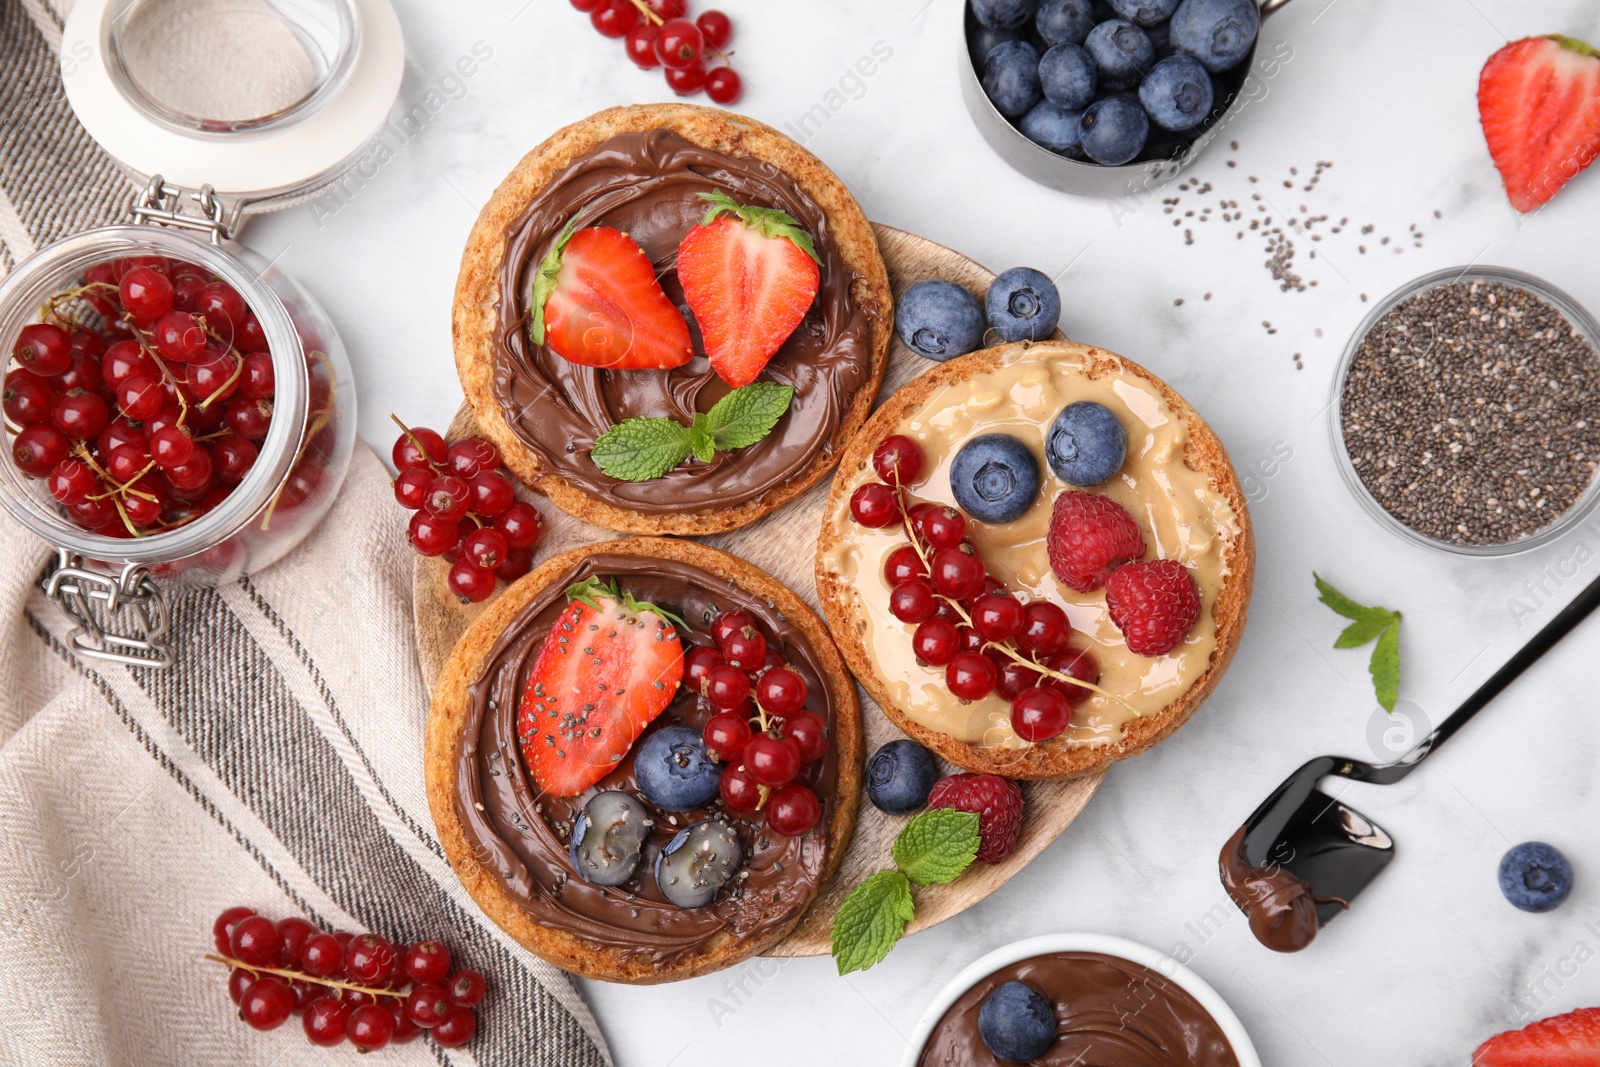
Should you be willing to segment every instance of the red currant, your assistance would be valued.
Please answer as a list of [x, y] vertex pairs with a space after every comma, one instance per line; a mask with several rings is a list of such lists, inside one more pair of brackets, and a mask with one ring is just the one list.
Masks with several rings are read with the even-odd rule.
[[828, 741], [828, 731], [825, 721], [816, 713], [809, 711], [800, 711], [785, 716], [783, 729], [786, 736], [798, 746], [802, 762], [809, 763], [822, 757], [826, 752]]
[[739, 766], [725, 769], [720, 779], [719, 792], [724, 807], [734, 814], [747, 815], [757, 811], [761, 801], [761, 789], [760, 784], [746, 767]]
[[912, 545], [902, 545], [889, 553], [885, 565], [885, 580], [891, 588], [913, 579], [926, 579], [929, 571]]
[[197, 312], [205, 317], [207, 326], [213, 331], [224, 337], [232, 337], [237, 324], [241, 323], [249, 310], [243, 298], [226, 282], [214, 281], [202, 287], [196, 296]]
[[105, 337], [101, 334], [89, 329], [75, 327], [69, 331], [69, 339], [73, 352], [97, 360], [104, 354], [107, 344]]
[[310, 922], [298, 916], [289, 916], [278, 921], [277, 926], [281, 939], [278, 966], [288, 969], [295, 969], [299, 963], [300, 955], [306, 942], [317, 934], [317, 930]]
[[215, 469], [219, 476], [226, 481], [235, 482], [242, 480], [252, 467], [258, 455], [258, 451], [252, 443], [236, 436], [228, 436], [211, 443], [210, 448]]
[[149, 460], [144, 451], [131, 445], [119, 446], [104, 459], [107, 471], [111, 478], [120, 485], [129, 483], [139, 476], [148, 464]]
[[252, 441], [263, 440], [269, 430], [273, 404], [269, 401], [244, 397], [235, 397], [228, 401], [224, 417], [227, 426], [238, 435]]
[[755, 687], [756, 700], [764, 710], [771, 714], [783, 717], [791, 716], [803, 708], [808, 696], [808, 685], [800, 674], [786, 667], [777, 667], [764, 672]]
[[961, 544], [954, 547], [939, 549], [931, 558], [930, 579], [936, 591], [950, 599], [963, 600], [981, 592], [985, 575], [984, 565], [970, 545]]
[[453, 593], [465, 601], [477, 603], [487, 599], [493, 593], [496, 583], [494, 570], [482, 568], [470, 559], [464, 556], [452, 564], [448, 574], [448, 584]]
[[409, 435], [403, 434], [397, 439], [392, 449], [392, 461], [397, 469], [430, 469], [430, 465], [442, 465], [447, 457], [447, 446], [442, 437], [434, 430], [419, 427], [411, 429]]
[[51, 425], [36, 425], [25, 428], [18, 432], [13, 440], [12, 455], [15, 465], [24, 473], [36, 478], [45, 478], [54, 467], [67, 457], [71, 444], [67, 437]]
[[932, 617], [937, 609], [938, 602], [931, 586], [925, 579], [912, 579], [894, 587], [890, 594], [889, 609], [896, 619], [906, 623], [915, 624], [923, 622]]
[[952, 695], [964, 700], [978, 700], [990, 694], [995, 688], [998, 673], [992, 661], [980, 653], [972, 652], [958, 652], [946, 667], [946, 685]]
[[345, 956], [345, 969], [352, 979], [364, 985], [381, 985], [387, 983], [396, 973], [399, 957], [393, 945], [386, 938], [370, 933], [355, 938], [347, 945]]
[[413, 468], [401, 471], [394, 482], [394, 491], [396, 499], [403, 507], [415, 511], [422, 509], [426, 499], [426, 490], [434, 478], [430, 470]]
[[161, 316], [152, 326], [152, 338], [154, 346], [162, 357], [171, 361], [183, 363], [191, 362], [206, 351], [209, 338], [204, 328], [192, 314], [181, 311], [171, 311]]
[[426, 556], [440, 556], [455, 546], [461, 538], [459, 524], [452, 520], [443, 519], [426, 511], [420, 511], [410, 519], [409, 534], [412, 545], [419, 554]]
[[1048, 687], [1029, 688], [1014, 699], [1010, 714], [1011, 723], [1018, 737], [1031, 744], [1046, 741], [1063, 734], [1070, 721], [1070, 709], [1066, 698], [1054, 688]]
[[471, 499], [470, 489], [462, 479], [453, 475], [446, 474], [434, 478], [427, 488], [424, 501], [424, 509], [442, 520], [459, 521], [465, 517], [470, 507]]
[[101, 360], [102, 376], [105, 384], [115, 389], [130, 377], [139, 376], [153, 378], [160, 374], [154, 363], [136, 341], [120, 341], [109, 346]]
[[261, 967], [272, 966], [276, 960], [281, 943], [281, 937], [275, 924], [263, 916], [251, 915], [235, 922], [230, 933], [231, 956], [248, 965]]
[[745, 717], [735, 711], [723, 711], [714, 715], [707, 721], [703, 734], [705, 746], [715, 759], [725, 763], [733, 763], [739, 760], [752, 735], [750, 725]]
[[703, 38], [695, 24], [686, 18], [679, 17], [665, 21], [660, 27], [656, 45], [658, 57], [669, 70], [685, 68], [699, 61], [703, 48]]
[[497, 469], [500, 465], [500, 457], [493, 444], [478, 438], [465, 438], [450, 444], [447, 450], [446, 465], [450, 472], [463, 479], [470, 479], [480, 473]]
[[199, 307], [199, 293], [208, 282], [207, 278], [191, 273], [175, 273], [171, 278], [173, 286], [173, 308], [180, 312], [192, 313]]
[[501, 514], [515, 502], [514, 490], [508, 479], [494, 471], [484, 471], [472, 477], [469, 482], [472, 511], [483, 518], [492, 518]]
[[677, 95], [684, 96], [692, 95], [700, 91], [705, 85], [707, 74], [704, 64], [697, 59], [689, 65], [675, 68], [668, 68], [665, 72], [665, 79], [668, 85]]
[[106, 500], [87, 500], [81, 504], [68, 506], [69, 516], [81, 527], [88, 530], [96, 531], [116, 522], [117, 517], [114, 507]]
[[165, 475], [176, 489], [192, 493], [201, 493], [210, 486], [214, 472], [213, 464], [210, 452], [205, 449], [195, 449], [187, 461], [165, 469]]
[[693, 692], [702, 692], [711, 671], [716, 667], [724, 665], [725, 661], [718, 650], [705, 646], [692, 647], [684, 656], [684, 679], [687, 686]]
[[241, 906], [235, 906], [225, 910], [215, 919], [213, 930], [215, 944], [220, 954], [226, 956], [232, 956], [232, 948], [230, 938], [232, 927], [238, 922], [255, 914], [253, 909]]
[[607, 37], [614, 38], [624, 37], [639, 21], [639, 13], [630, 0], [610, 0], [598, 7], [591, 14], [591, 23], [598, 32]]
[[773, 832], [783, 836], [794, 837], [804, 834], [817, 824], [821, 814], [821, 806], [815, 794], [804, 785], [794, 783], [784, 785], [774, 790], [768, 799], [766, 810], [766, 822]]
[[659, 31], [653, 23], [646, 22], [638, 25], [629, 31], [625, 39], [625, 51], [629, 58], [641, 69], [652, 69], [660, 65], [660, 60], [656, 52], [656, 47]]
[[542, 522], [537, 511], [532, 505], [522, 501], [516, 501], [495, 517], [493, 526], [504, 535], [511, 548], [531, 548], [538, 542], [541, 533]]
[[921, 518], [920, 533], [929, 546], [935, 549], [949, 548], [959, 545], [965, 536], [967, 523], [963, 514], [952, 507], [934, 508]]
[[386, 1007], [375, 1003], [356, 1008], [350, 1016], [346, 1028], [346, 1035], [354, 1047], [363, 1052], [380, 1050], [389, 1044], [395, 1033], [395, 1019]]
[[274, 1029], [284, 1023], [290, 1016], [294, 1003], [294, 997], [287, 983], [275, 976], [261, 976], [249, 984], [243, 992], [240, 1002], [240, 1016], [248, 1025], [255, 1029], [264, 1031]]
[[[242, 1000], [244, 992], [256, 977], [256, 973], [242, 968], [235, 968], [230, 970], [228, 988], [230, 997], [237, 1006]], [[228, 950], [224, 948], [224, 954]]]
[[509, 583], [517, 580], [529, 572], [532, 566], [532, 552], [528, 549], [521, 549], [513, 548], [508, 550], [503, 560], [495, 570], [496, 577], [500, 580]]
[[477, 1018], [475, 1013], [465, 1006], [457, 1006], [451, 1010], [447, 1017], [431, 1029], [430, 1036], [433, 1042], [440, 1047], [447, 1049], [458, 1047], [468, 1042], [475, 1036], [477, 1028]]
[[970, 626], [957, 625], [959, 650], [967, 652], [982, 652], [986, 644], [985, 638]]
[[1000, 664], [995, 689], [999, 696], [1007, 700], [1013, 700], [1023, 692], [1039, 684], [1043, 677], [1039, 672], [1006, 656]]
[[607, 1], [605, 0], [571, 0], [572, 6], [579, 11], [585, 13], [591, 13]]
[[63, 374], [72, 366], [72, 347], [67, 333], [59, 327], [48, 323], [36, 323], [25, 327], [21, 330], [13, 348], [13, 356], [22, 368], [42, 377], [53, 377]]
[[327, 1048], [335, 1047], [345, 1040], [345, 1033], [352, 1007], [335, 996], [326, 993], [309, 1003], [302, 1019], [302, 1026], [309, 1041], [315, 1046]]
[[728, 16], [719, 10], [711, 9], [700, 14], [695, 22], [709, 48], [721, 50], [732, 39], [732, 24]]
[[[1044, 664], [1050, 669], [1096, 686], [1100, 680], [1100, 668], [1092, 652], [1069, 647], [1049, 657]], [[1049, 679], [1048, 684], [1062, 694], [1070, 706], [1076, 706], [1089, 700], [1094, 694], [1092, 690], [1057, 679]]]
[[195, 441], [183, 427], [175, 425], [167, 425], [152, 433], [149, 438], [149, 454], [161, 469], [170, 469], [186, 462], [191, 458], [197, 449]]
[[106, 429], [111, 419], [109, 407], [100, 394], [93, 392], [75, 392], [62, 397], [55, 405], [52, 411], [52, 423], [72, 440], [79, 441], [95, 438]]
[[945, 666], [951, 662], [960, 650], [958, 633], [955, 626], [948, 620], [935, 616], [918, 625], [912, 636], [912, 646], [915, 657], [928, 665], [937, 667]]
[[851, 515], [857, 523], [868, 528], [877, 529], [892, 525], [899, 520], [899, 505], [893, 490], [882, 482], [869, 482], [858, 487], [852, 494], [850, 501]]
[[746, 628], [755, 626], [755, 620], [750, 613], [740, 608], [720, 613], [712, 623], [711, 636], [719, 646], [732, 635]]
[[138, 322], [152, 322], [172, 309], [173, 287], [167, 275], [151, 267], [140, 266], [127, 271], [121, 278], [119, 288], [121, 302], [126, 311]]
[[786, 738], [775, 738], [764, 734], [754, 737], [746, 746], [743, 755], [743, 763], [758, 783], [771, 787], [784, 785], [792, 781], [799, 771], [802, 762], [798, 745], [793, 740]]
[[747, 675], [738, 668], [725, 663], [714, 667], [708, 672], [704, 685], [704, 696], [713, 707], [724, 710], [737, 709], [750, 696], [750, 684]]
[[[68, 370], [54, 379], [54, 384], [64, 393], [70, 393], [75, 390], [92, 391], [102, 391], [104, 384], [98, 355], [92, 355], [79, 350], [75, 343], [71, 363]], [[98, 336], [90, 333], [84, 336]]]
[[1063, 649], [1072, 629], [1063, 608], [1046, 601], [1032, 601], [1023, 608], [1023, 624], [1016, 636], [1017, 644], [1026, 651], [1042, 655], [1049, 655]]
[[343, 970], [344, 945], [332, 934], [321, 933], [312, 936], [301, 946], [300, 962], [306, 972], [316, 977], [327, 977]]
[[395, 1027], [390, 1044], [403, 1044], [417, 1039], [422, 1033], [422, 1028], [409, 1018], [405, 1002], [397, 998], [385, 998], [383, 1006], [388, 1010], [394, 1020]]
[[687, 12], [685, 0], [645, 0], [646, 6], [659, 18], [664, 21], [685, 16]]
[[492, 528], [478, 528], [465, 536], [463, 547], [463, 557], [481, 568], [492, 570], [498, 567], [510, 549], [503, 535]]
[[767, 649], [766, 638], [754, 626], [748, 626], [729, 635], [721, 641], [720, 649], [726, 661], [731, 665], [746, 671], [752, 671], [758, 668], [765, 656]]
[[244, 357], [239, 390], [246, 396], [255, 399], [271, 399], [275, 393], [275, 376], [270, 354], [266, 352], [254, 352]]
[[414, 986], [406, 1002], [407, 1015], [415, 1024], [424, 1028], [432, 1028], [445, 1019], [453, 1007], [444, 988], [435, 982], [421, 982]]
[[226, 399], [237, 392], [242, 375], [237, 373], [241, 368], [233, 358], [224, 353], [208, 350], [207, 354], [189, 366], [186, 379], [188, 385], [201, 402], [210, 405]]
[[479, 973], [473, 970], [461, 970], [451, 975], [447, 981], [445, 988], [453, 1003], [461, 1007], [472, 1007], [482, 1000], [486, 992], [485, 978]]
[[146, 479], [139, 485], [138, 489], [128, 494], [122, 501], [122, 506], [129, 520], [137, 527], [147, 527], [159, 521], [166, 504], [165, 495], [160, 491], [160, 487]]
[[877, 446], [872, 455], [872, 466], [885, 483], [904, 486], [914, 483], [921, 474], [925, 461], [925, 455], [920, 445], [907, 436], [896, 434], [887, 438]]
[[923, 524], [927, 516], [940, 509], [941, 505], [930, 502], [921, 502], [911, 506], [907, 512], [908, 524], [914, 536], [924, 541]]
[[414, 943], [407, 948], [402, 957], [402, 966], [405, 974], [415, 983], [437, 983], [444, 980], [450, 972], [451, 956], [447, 948], [437, 940], [429, 939]]
[[3, 398], [3, 409], [5, 417], [15, 425], [22, 427], [42, 424], [49, 421], [54, 403], [54, 396], [45, 381], [30, 372], [18, 369], [6, 375]]
[[979, 596], [972, 608], [973, 628], [987, 641], [1004, 642], [1016, 635], [1022, 627], [1025, 613], [1023, 606], [1016, 598], [1004, 593], [990, 593]]

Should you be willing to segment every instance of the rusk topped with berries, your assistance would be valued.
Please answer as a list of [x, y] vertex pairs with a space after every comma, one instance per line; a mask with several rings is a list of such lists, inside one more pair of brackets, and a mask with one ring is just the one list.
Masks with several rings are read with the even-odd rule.
[[[637, 983], [670, 981], [713, 971], [772, 948], [793, 929], [833, 874], [854, 830], [861, 767], [859, 711], [849, 673], [822, 623], [793, 592], [743, 560], [699, 544], [675, 539], [636, 538], [584, 546], [553, 557], [491, 601], [458, 643], [437, 684], [426, 740], [427, 789], [436, 826], [451, 863], [479, 906], [523, 945], [557, 966], [591, 978]], [[706, 850], [707, 864], [675, 865], [674, 840], [681, 850]], [[631, 666], [648, 666], [646, 678], [613, 662], [618, 641], [628, 647]], [[550, 698], [576, 686], [580, 702], [550, 709]], [[611, 735], [618, 730], [635, 736], [621, 752]], [[598, 778], [584, 771], [598, 760]]]
[[[1187, 720], [1224, 673], [1242, 634], [1253, 576], [1253, 538], [1244, 496], [1224, 449], [1205, 422], [1171, 389], [1139, 365], [1103, 350], [1065, 342], [1022, 343], [980, 351], [933, 368], [887, 399], [840, 462], [819, 539], [816, 581], [825, 616], [854, 674], [887, 715], [913, 738], [967, 770], [1016, 778], [1058, 778], [1092, 773], [1158, 742]], [[1126, 460], [1100, 485], [1077, 487], [1055, 472], [1044, 443], [1066, 407], [1085, 401], [1105, 407], [1126, 430]], [[978, 455], [991, 475], [1015, 476], [1024, 485], [1020, 498], [998, 478], [1005, 513], [986, 523], [959, 509], [952, 485], [962, 456]], [[896, 488], [880, 452], [902, 440], [915, 453], [908, 477]]]
[[[848, 190], [821, 162], [787, 137], [744, 116], [680, 103], [612, 108], [560, 130], [526, 156], [485, 205], [465, 249], [452, 318], [457, 367], [478, 425], [518, 477], [578, 518], [628, 533], [705, 535], [743, 526], [803, 492], [830, 470], [868, 414], [886, 367], [892, 306], [887, 276], [873, 232]], [[684, 436], [699, 415], [717, 423], [713, 406], [734, 388], [794, 388], [771, 430], [680, 451], [658, 467], [606, 463], [595, 450], [598, 439], [632, 420], [657, 420], [662, 432]]]

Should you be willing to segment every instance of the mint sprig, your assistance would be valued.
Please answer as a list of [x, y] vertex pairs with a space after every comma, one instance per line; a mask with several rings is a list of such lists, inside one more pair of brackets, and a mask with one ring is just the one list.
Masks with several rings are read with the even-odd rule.
[[692, 455], [700, 462], [711, 462], [716, 452], [748, 447], [768, 435], [792, 402], [794, 387], [763, 380], [729, 392], [704, 413], [697, 413], [689, 426], [667, 417], [637, 417], [624, 420], [597, 438], [590, 456], [603, 473], [620, 481], [639, 482], [661, 477]]
[[734, 215], [748, 227], [767, 237], [788, 239], [820, 265], [820, 261], [812, 237], [795, 218], [782, 210], [743, 205], [720, 190], [699, 193], [700, 198], [711, 205], [700, 225], [709, 225], [724, 213]]
[[915, 916], [911, 883], [923, 886], [950, 883], [973, 863], [980, 844], [979, 814], [952, 809], [930, 809], [914, 817], [902, 829], [891, 849], [891, 857], [898, 869], [886, 869], [869, 876], [843, 900], [832, 926], [832, 952], [840, 976], [871, 967], [887, 956]]
[[1314, 572], [1314, 577], [1321, 602], [1343, 617], [1352, 620], [1335, 641], [1335, 648], [1348, 649], [1360, 647], [1377, 640], [1368, 666], [1377, 700], [1386, 711], [1392, 713], [1397, 702], [1400, 675], [1399, 636], [1402, 617], [1400, 612], [1381, 607], [1365, 607], [1338, 591]]

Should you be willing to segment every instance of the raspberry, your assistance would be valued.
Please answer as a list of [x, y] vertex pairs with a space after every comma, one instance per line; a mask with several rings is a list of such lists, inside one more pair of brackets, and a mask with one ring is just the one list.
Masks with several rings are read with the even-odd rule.
[[1087, 593], [1103, 585], [1118, 566], [1141, 557], [1145, 551], [1145, 543], [1138, 525], [1126, 509], [1110, 498], [1082, 491], [1069, 491], [1058, 496], [1054, 504], [1047, 539], [1047, 550], [1053, 573], [1065, 584], [1079, 593]]
[[1200, 590], [1186, 568], [1180, 561], [1168, 559], [1129, 564], [1119, 567], [1106, 583], [1106, 600], [1111, 619], [1123, 634], [1130, 650], [1142, 656], [1160, 656], [1170, 651], [1185, 639], [1201, 614]]
[[928, 808], [947, 808], [978, 813], [980, 817], [980, 845], [976, 858], [984, 863], [995, 864], [1007, 858], [1015, 849], [1021, 828], [1023, 812], [1023, 796], [1015, 782], [995, 775], [960, 773], [942, 779], [933, 786], [928, 801]]

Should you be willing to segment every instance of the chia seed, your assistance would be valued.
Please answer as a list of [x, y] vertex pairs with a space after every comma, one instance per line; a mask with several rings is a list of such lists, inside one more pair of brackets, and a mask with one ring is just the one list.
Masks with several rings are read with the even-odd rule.
[[1358, 476], [1380, 506], [1408, 527], [1437, 541], [1463, 545], [1503, 545], [1522, 539], [1552, 523], [1575, 504], [1592, 483], [1600, 453], [1600, 355], [1560, 310], [1530, 291], [1501, 282], [1475, 280], [1446, 283], [1407, 297], [1371, 329], [1354, 355], [1342, 389], [1341, 414], [1345, 447]]

